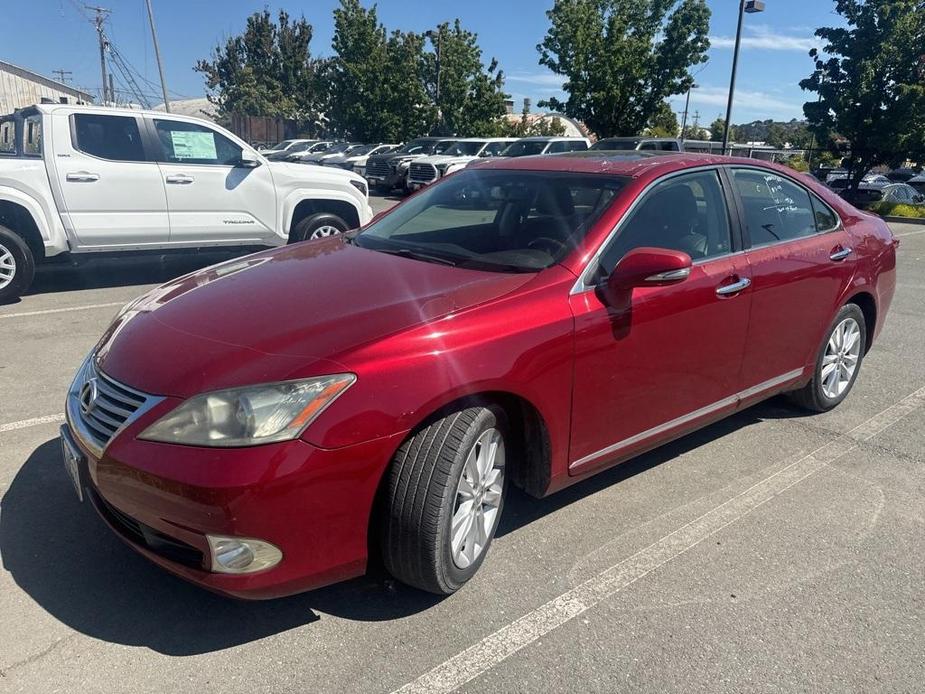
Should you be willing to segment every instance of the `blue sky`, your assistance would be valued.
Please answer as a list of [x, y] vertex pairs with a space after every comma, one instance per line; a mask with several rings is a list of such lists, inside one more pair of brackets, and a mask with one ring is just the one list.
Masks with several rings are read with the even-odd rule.
[[[769, 118], [779, 119], [802, 118], [802, 103], [808, 98], [797, 85], [813, 68], [807, 52], [816, 42], [812, 35], [815, 27], [840, 23], [830, 0], [767, 0], [764, 14], [747, 15], [732, 122]], [[507, 77], [506, 88], [519, 105], [525, 95], [537, 100], [560, 93], [561, 79], [538, 66], [536, 48], [549, 24], [545, 15], [553, 0], [427, 0], [379, 0], [379, 17], [388, 27], [420, 31], [459, 16], [466, 27], [478, 33], [486, 60], [496, 56]], [[4, 10], [4, 40], [0, 46], [0, 58], [52, 77], [52, 69], [72, 70], [74, 84], [98, 91], [100, 82], [96, 33], [81, 11], [83, 0], [40, 0], [36, 2], [6, 3]], [[243, 28], [247, 15], [264, 7], [265, 3], [238, 0], [153, 0], [169, 90], [183, 96], [201, 96], [204, 92], [202, 76], [191, 69], [197, 59], [206, 56], [216, 43]], [[695, 67], [698, 86], [691, 95], [691, 113], [698, 110], [705, 125], [725, 110], [738, 0], [707, 0], [713, 12], [710, 35], [713, 41], [708, 65]], [[144, 90], [157, 94], [157, 74], [143, 0], [96, 0], [112, 10], [107, 31], [124, 58], [152, 83]], [[313, 53], [329, 54], [332, 32], [332, 11], [338, 0], [296, 0], [266, 3], [272, 12], [281, 7], [294, 16], [303, 15], [314, 27]], [[683, 95], [671, 99], [676, 111], [683, 110]]]

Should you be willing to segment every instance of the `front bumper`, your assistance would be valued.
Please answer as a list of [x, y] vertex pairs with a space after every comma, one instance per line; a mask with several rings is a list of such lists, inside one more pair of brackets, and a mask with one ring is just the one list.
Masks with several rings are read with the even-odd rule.
[[[104, 521], [130, 546], [170, 572], [210, 590], [239, 598], [266, 599], [302, 592], [362, 574], [366, 569], [370, 518], [378, 485], [398, 442], [394, 436], [335, 450], [320, 449], [300, 440], [239, 449], [208, 449], [137, 440], [136, 435], [171, 406], [167, 401], [117, 435], [98, 458], [75, 434], [70, 422], [61, 431], [82, 452], [78, 481]], [[208, 571], [212, 560], [206, 534], [264, 539], [282, 550], [283, 560], [272, 568], [250, 574], [225, 574]]]

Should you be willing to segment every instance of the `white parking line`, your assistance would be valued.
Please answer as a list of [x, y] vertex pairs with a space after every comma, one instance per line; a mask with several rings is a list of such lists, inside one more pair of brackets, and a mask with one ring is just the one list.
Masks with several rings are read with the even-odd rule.
[[857, 447], [859, 441], [865, 441], [878, 434], [925, 403], [925, 388], [922, 388], [851, 430], [757, 483], [748, 489], [626, 559], [500, 629], [397, 690], [393, 694], [449, 693], [494, 667], [502, 661], [674, 559]]
[[121, 301], [117, 302], [112, 302], [71, 307], [41, 310], [6, 314], [0, 314], [0, 319], [25, 317], [29, 316], [44, 315], [60, 313], [113, 307], [126, 305], [127, 301]]
[[21, 429], [44, 424], [64, 422], [65, 417], [62, 412], [61, 414], [47, 415], [5, 424], [0, 424], [0, 433]]

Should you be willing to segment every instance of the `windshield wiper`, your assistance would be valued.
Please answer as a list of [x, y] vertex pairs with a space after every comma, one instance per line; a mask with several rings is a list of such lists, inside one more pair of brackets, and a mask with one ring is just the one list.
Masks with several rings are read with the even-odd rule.
[[424, 253], [406, 248], [380, 248], [369, 249], [402, 257], [438, 263], [451, 266], [455, 266], [459, 263], [448, 258]]

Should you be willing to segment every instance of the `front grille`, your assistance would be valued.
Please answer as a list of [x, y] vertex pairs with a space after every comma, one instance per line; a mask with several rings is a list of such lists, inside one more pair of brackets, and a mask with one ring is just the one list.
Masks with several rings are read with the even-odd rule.
[[199, 569], [203, 569], [203, 553], [196, 548], [181, 541], [164, 534], [124, 513], [106, 501], [92, 486], [88, 491], [89, 496], [99, 514], [121, 535], [134, 544], [139, 545], [164, 558], [184, 565]]
[[366, 175], [368, 176], [386, 178], [391, 174], [391, 167], [387, 162], [383, 161], [369, 163], [367, 164]]
[[142, 408], [150, 402], [151, 396], [128, 387], [111, 378], [95, 366], [94, 359], [89, 359], [77, 383], [72, 396], [77, 398], [75, 410], [82, 425], [82, 432], [92, 440], [88, 441], [98, 449], [103, 451], [118, 431]]
[[430, 182], [436, 179], [438, 175], [436, 169], [431, 163], [411, 163], [409, 171], [409, 180], [417, 182]]

